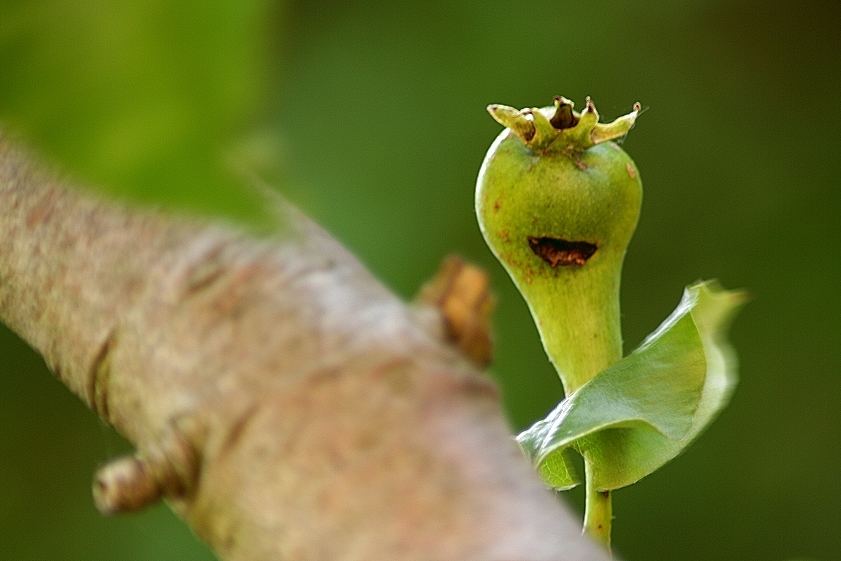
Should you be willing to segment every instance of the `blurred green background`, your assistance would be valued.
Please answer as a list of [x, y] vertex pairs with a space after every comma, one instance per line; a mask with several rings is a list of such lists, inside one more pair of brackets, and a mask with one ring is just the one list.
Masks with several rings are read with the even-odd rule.
[[[605, 120], [623, 113], [638, 99], [647, 109], [623, 145], [641, 169], [646, 192], [641, 222], [626, 262], [623, 295], [625, 341], [629, 351], [674, 308], [686, 283], [717, 276], [726, 287], [747, 287], [755, 298], [735, 324], [733, 338], [741, 360], [741, 384], [729, 409], [687, 453], [640, 483], [615, 494], [614, 540], [618, 554], [629, 561], [783, 560], [799, 556], [834, 561], [841, 551], [841, 368], [838, 321], [841, 314], [841, 182], [837, 171], [841, 114], [838, 104], [841, 3], [815, 0], [788, 6], [754, 0], [560, 3], [547, 1], [355, 2], [289, 2], [284, 12], [249, 3], [263, 21], [225, 39], [240, 45], [243, 35], [262, 45], [265, 95], [261, 106], [249, 90], [203, 99], [206, 112], [241, 101], [243, 109], [192, 132], [205, 137], [249, 121], [279, 135], [281, 189], [354, 251], [389, 287], [409, 298], [448, 252], [457, 252], [489, 269], [498, 301], [495, 323], [497, 359], [490, 374], [501, 384], [513, 427], [519, 430], [547, 412], [561, 396], [561, 386], [544, 355], [526, 307], [481, 240], [472, 210], [473, 185], [484, 152], [500, 129], [483, 110], [491, 101], [518, 106], [548, 105], [556, 93], [578, 101], [591, 94]], [[93, 469], [128, 446], [53, 379], [35, 353], [8, 331], [0, 329], [0, 558], [18, 561], [209, 560], [213, 557], [164, 506], [136, 515], [107, 519], [96, 514], [88, 490]], [[9, 119], [31, 97], [22, 86], [31, 68], [7, 40], [0, 56], [0, 76], [17, 76], [19, 82], [0, 84], [0, 118]], [[215, 87], [214, 60], [228, 45], [204, 43], [201, 35], [182, 65], [210, 64], [211, 70], [184, 77], [178, 69], [167, 74], [189, 100], [192, 91]], [[221, 213], [248, 214], [221, 179], [219, 190], [191, 191], [175, 203]], [[234, 83], [258, 78], [239, 71], [246, 49], [219, 66]], [[65, 82], [34, 84], [60, 98], [55, 111], [73, 111], [73, 97], [63, 97]], [[224, 15], [203, 20], [207, 33], [241, 20]], [[62, 139], [48, 136], [44, 149], [64, 158]], [[182, 39], [177, 26], [165, 38], [176, 52]], [[211, 2], [190, 8], [200, 15], [227, 3]], [[0, 16], [0, 40], [16, 31]], [[580, 509], [580, 492], [563, 495]], [[8, 0], [18, 14], [28, 9], [23, 2]], [[100, 94], [104, 103], [120, 93], [117, 89]], [[69, 27], [70, 36], [97, 32]], [[117, 113], [135, 107], [129, 103], [108, 109]], [[190, 145], [187, 124], [178, 141]], [[157, 176], [132, 175], [141, 184]], [[150, 68], [161, 53], [149, 53]], [[180, 24], [192, 25], [189, 10]]]

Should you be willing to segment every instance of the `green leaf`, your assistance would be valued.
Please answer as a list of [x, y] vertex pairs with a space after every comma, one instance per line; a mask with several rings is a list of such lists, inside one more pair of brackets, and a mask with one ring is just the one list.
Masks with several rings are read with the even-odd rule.
[[[560, 448], [558, 452], [547, 456], [537, 467], [542, 479], [558, 490], [566, 490], [576, 486], [584, 481], [580, 470], [577, 465], [575, 452], [569, 448]], [[543, 436], [549, 431], [553, 418], [551, 414], [547, 418], [537, 422], [529, 430], [522, 433], [518, 436], [519, 443], [528, 456], [533, 459], [539, 456]]]
[[595, 487], [599, 490], [610, 490], [629, 485], [651, 473], [676, 456], [695, 439], [727, 403], [736, 382], [736, 363], [734, 355], [725, 337], [730, 321], [744, 299], [742, 293], [722, 290], [717, 284], [706, 282], [688, 287], [679, 305], [669, 318], [632, 353], [599, 374], [562, 402], [549, 415], [518, 436], [518, 441], [537, 466], [545, 481], [557, 489], [567, 489], [581, 482], [580, 476], [572, 469], [571, 450], [579, 451], [591, 463]]
[[154, 204], [260, 222], [262, 218], [258, 197], [241, 187], [246, 182], [228, 169], [226, 155], [260, 107], [264, 84], [261, 60], [268, 0], [213, 0], [201, 3], [154, 0], [143, 2], [77, 2], [69, 0], [9, 0], [0, 11], [0, 121], [81, 180], [114, 195]]

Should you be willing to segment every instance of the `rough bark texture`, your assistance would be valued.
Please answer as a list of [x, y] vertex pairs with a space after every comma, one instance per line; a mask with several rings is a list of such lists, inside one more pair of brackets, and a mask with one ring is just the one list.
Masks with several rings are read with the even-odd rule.
[[0, 318], [42, 353], [53, 372], [90, 407], [137, 446], [138, 456], [105, 469], [97, 481], [97, 499], [105, 509], [133, 508], [160, 494], [227, 561], [323, 561], [600, 561], [607, 556], [581, 536], [577, 522], [541, 485], [510, 437], [494, 386], [366, 271], [347, 251], [301, 214], [287, 208], [285, 235], [263, 240], [229, 227], [120, 207], [69, 188], [38, 169], [4, 137], [0, 136]]

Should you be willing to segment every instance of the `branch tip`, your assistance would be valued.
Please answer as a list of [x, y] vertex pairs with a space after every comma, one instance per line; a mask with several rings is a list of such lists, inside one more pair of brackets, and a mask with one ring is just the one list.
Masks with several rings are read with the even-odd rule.
[[136, 511], [156, 502], [163, 497], [181, 497], [193, 489], [198, 472], [199, 454], [187, 436], [199, 434], [197, 420], [185, 415], [172, 421], [169, 429], [156, 444], [143, 451], [111, 461], [97, 471], [93, 486], [93, 495], [96, 508], [104, 514], [112, 514]]
[[96, 507], [101, 513], [108, 515], [139, 510], [158, 501], [163, 494], [160, 486], [150, 472], [147, 464], [137, 456], [127, 456], [115, 460], [100, 468], [95, 477], [93, 488], [93, 496]]
[[450, 255], [443, 260], [436, 274], [421, 289], [416, 299], [421, 304], [435, 308], [444, 324], [446, 339], [450, 342], [456, 344], [464, 355], [477, 365], [486, 366], [492, 360], [492, 348], [490, 319], [494, 306], [493, 296], [490, 291], [488, 275], [484, 270], [465, 261], [460, 256]]

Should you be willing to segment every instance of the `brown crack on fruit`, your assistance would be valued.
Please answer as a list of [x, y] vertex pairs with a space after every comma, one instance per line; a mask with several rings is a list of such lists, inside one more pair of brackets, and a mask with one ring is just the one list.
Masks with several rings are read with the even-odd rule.
[[553, 268], [560, 266], [583, 266], [597, 250], [596, 244], [584, 241], [572, 241], [549, 237], [528, 236], [528, 243], [533, 253], [542, 259]]

